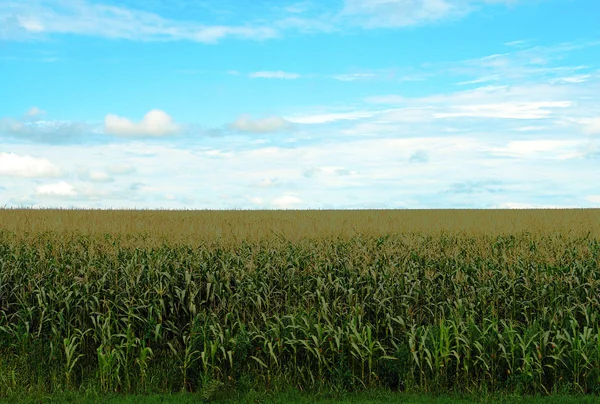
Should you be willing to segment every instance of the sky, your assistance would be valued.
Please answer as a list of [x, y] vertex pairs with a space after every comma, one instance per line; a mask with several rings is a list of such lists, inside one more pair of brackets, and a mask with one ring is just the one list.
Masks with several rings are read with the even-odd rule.
[[106, 0], [0, 0], [0, 207], [138, 209], [402, 209], [581, 208], [600, 207], [600, 2], [595, 0]]

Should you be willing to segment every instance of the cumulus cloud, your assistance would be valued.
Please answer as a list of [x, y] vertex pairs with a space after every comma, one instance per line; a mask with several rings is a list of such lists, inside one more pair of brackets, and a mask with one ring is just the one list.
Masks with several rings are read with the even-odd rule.
[[289, 209], [302, 203], [302, 199], [292, 195], [284, 195], [273, 199], [272, 204], [275, 207], [281, 209]]
[[35, 117], [41, 115], [43, 115], [47, 112], [35, 106], [33, 107], [32, 107], [27, 111], [25, 115], [28, 117]]
[[254, 72], [249, 74], [249, 77], [254, 78], [280, 79], [297, 79], [301, 77], [300, 74], [281, 71], [260, 71]]
[[261, 119], [254, 119], [249, 115], [246, 114], [239, 117], [237, 120], [230, 124], [230, 128], [240, 131], [255, 133], [266, 133], [275, 132], [287, 129], [290, 127], [290, 122], [282, 118], [273, 116], [274, 117], [268, 117]]
[[36, 187], [35, 192], [36, 196], [46, 196], [69, 197], [76, 196], [77, 194], [75, 191], [73, 186], [66, 182], [62, 181], [57, 183], [52, 184], [40, 185]]
[[9, 176], [30, 178], [43, 177], [56, 177], [61, 175], [61, 170], [55, 165], [48, 160], [43, 158], [38, 158], [27, 155], [21, 156], [14, 153], [8, 153], [0, 152], [0, 176]]
[[146, 114], [141, 122], [134, 122], [126, 118], [111, 114], [106, 115], [104, 123], [104, 129], [105, 133], [120, 136], [162, 136], [174, 134], [180, 131], [180, 127], [174, 123], [171, 117], [163, 111], [157, 109], [153, 109]]

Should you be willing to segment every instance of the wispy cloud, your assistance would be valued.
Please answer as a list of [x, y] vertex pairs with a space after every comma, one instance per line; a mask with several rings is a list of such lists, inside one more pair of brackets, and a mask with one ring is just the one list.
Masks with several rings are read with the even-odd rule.
[[507, 147], [495, 148], [490, 148], [490, 152], [497, 155], [516, 157], [525, 157], [537, 155], [545, 155], [552, 158], [557, 159], [573, 158], [579, 156], [576, 148], [580, 145], [580, 141], [566, 140], [517, 140], [508, 142]]
[[161, 41], [184, 40], [207, 43], [214, 43], [226, 37], [259, 40], [277, 37], [278, 33], [275, 29], [267, 26], [258, 26], [240, 25], [236, 26], [216, 25], [206, 25], [195, 22], [169, 20], [151, 12], [90, 2], [83, 0], [61, 1], [22, 2], [9, 0], [0, 10], [0, 20], [5, 22], [2, 36], [8, 39], [26, 36], [49, 34], [74, 34], [98, 36], [108, 38], [147, 41]]
[[[66, 1], [58, 0], [43, 0], [35, 2], [24, 2], [16, 0], [7, 0], [0, 9], [0, 39], [30, 39], [50, 34], [74, 34], [140, 41], [171, 41], [184, 40], [205, 43], [214, 43], [226, 38], [263, 40], [281, 37], [286, 31], [293, 30], [301, 33], [334, 32], [353, 26], [369, 29], [378, 28], [397, 28], [432, 23], [465, 16], [477, 9], [479, 4], [492, 3], [512, 3], [512, 0], [344, 0], [340, 7], [334, 9], [317, 6], [319, 2], [300, 2], [282, 7], [255, 5], [262, 11], [244, 18], [244, 22], [230, 25], [203, 23], [191, 20], [175, 20], [163, 17], [156, 12], [79, 0]], [[232, 7], [226, 13], [243, 15], [247, 13], [247, 9]], [[154, 5], [144, 2], [137, 2], [138, 7], [148, 7]], [[265, 24], [265, 15], [270, 22]], [[519, 41], [513, 41], [514, 47]]]
[[559, 61], [564, 63], [564, 57], [573, 51], [600, 46], [600, 41], [579, 41], [577, 42], [567, 42], [546, 46], [532, 46], [513, 51], [500, 54], [493, 54], [478, 58], [443, 64], [438, 66], [432, 66], [433, 68], [442, 69], [451, 74], [461, 74], [474, 76], [476, 80], [483, 78], [492, 78], [496, 80], [505, 80], [519, 81], [527, 78], [534, 77], [538, 80], [544, 78], [551, 80], [566, 77], [573, 77], [577, 80], [585, 79], [585, 74], [575, 76], [573, 73], [590, 68], [585, 65], [558, 65]]
[[254, 78], [279, 79], [297, 79], [301, 77], [300, 74], [282, 71], [259, 71], [255, 72], [249, 73], [249, 77]]
[[[435, 23], [446, 20], [461, 18], [475, 11], [482, 5], [493, 3], [500, 4], [514, 4], [516, 0], [413, 0], [409, 1], [401, 0], [344, 0], [342, 9], [334, 20], [341, 21], [368, 29], [377, 28], [396, 28]], [[518, 41], [513, 41], [512, 46], [518, 46]]]
[[472, 80], [464, 81], [457, 83], [457, 85], [461, 85], [478, 84], [493, 81], [495, 81], [499, 79], [499, 75], [489, 75], [491, 76], [486, 76], [477, 78]]
[[400, 1], [394, 0], [388, 1], [366, 0], [345, 0], [343, 8], [339, 16], [349, 20], [353, 23], [360, 25], [366, 28], [376, 28], [380, 27], [387, 28], [402, 27], [415, 25], [427, 22], [435, 22], [453, 15], [463, 15], [468, 13], [472, 9], [465, 4], [461, 8], [456, 1], [446, 0], [432, 0]]
[[581, 75], [577, 75], [565, 77], [561, 77], [549, 80], [550, 84], [561, 83], [583, 83], [587, 81], [592, 77], [588, 74], [583, 74]]
[[376, 76], [374, 73], [355, 73], [351, 74], [341, 74], [332, 76], [335, 80], [342, 81], [354, 81], [359, 80], [370, 79]]
[[309, 115], [305, 115], [289, 116], [285, 118], [288, 122], [303, 124], [318, 124], [329, 123], [342, 120], [355, 120], [372, 117], [379, 112], [367, 111], [362, 110], [360, 111], [356, 111], [337, 113], [317, 113]]
[[383, 95], [381, 96], [371, 96], [364, 99], [365, 102], [371, 104], [401, 104], [406, 102], [409, 99], [400, 95]]
[[506, 45], [506, 46], [520, 48], [528, 46], [532, 41], [527, 39], [523, 39], [521, 40], [517, 40], [506, 42], [503, 44]]
[[434, 117], [439, 118], [462, 117], [497, 118], [518, 119], [541, 119], [546, 118], [551, 115], [553, 108], [567, 108], [573, 104], [569, 101], [559, 101], [555, 102], [531, 102], [509, 103], [503, 103], [468, 105], [452, 108], [451, 112], [435, 113]]
[[232, 123], [228, 126], [232, 129], [244, 132], [259, 133], [269, 133], [276, 132], [290, 128], [290, 122], [280, 117], [273, 116], [260, 119], [254, 119], [249, 115], [246, 114], [239, 117]]

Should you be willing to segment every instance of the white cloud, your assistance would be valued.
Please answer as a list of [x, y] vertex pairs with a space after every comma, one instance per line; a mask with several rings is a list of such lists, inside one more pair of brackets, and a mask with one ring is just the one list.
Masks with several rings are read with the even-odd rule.
[[281, 71], [260, 71], [254, 72], [249, 74], [249, 77], [254, 78], [280, 79], [297, 79], [301, 77], [300, 74]]
[[348, 168], [337, 166], [321, 166], [319, 167], [312, 167], [304, 170], [303, 175], [308, 178], [322, 175], [329, 176], [352, 176], [357, 174], [357, 171], [346, 169]]
[[90, 132], [90, 128], [87, 124], [78, 122], [51, 121], [35, 119], [35, 116], [25, 116], [20, 120], [9, 118], [0, 118], [0, 135], [4, 135], [16, 138], [21, 140], [26, 139], [43, 143], [57, 144], [69, 142], [78, 139], [83, 135]]
[[[81, 207], [93, 200], [96, 207], [148, 208], [157, 207], [208, 209], [241, 208], [312, 208], [403, 207], [488, 207], [509, 201], [536, 204], [554, 204], [577, 203], [576, 199], [564, 200], [580, 195], [580, 203], [585, 204], [584, 196], [594, 193], [585, 187], [594, 183], [594, 161], [582, 159], [560, 160], [580, 143], [577, 139], [571, 139], [573, 143], [539, 143], [510, 143], [506, 131], [493, 125], [465, 135], [441, 134], [438, 127], [409, 124], [413, 131], [389, 138], [349, 139], [342, 136], [296, 144], [292, 147], [266, 147], [237, 139], [234, 145], [225, 139], [216, 140], [214, 145], [183, 144], [179, 146], [160, 144], [144, 144], [140, 141], [123, 142], [118, 145], [71, 145], [58, 148], [26, 145], [16, 145], [15, 153], [44, 150], [48, 158], [57, 161], [67, 155], [73, 157], [64, 161], [70, 172], [98, 160], [107, 166], [126, 165], [138, 168], [137, 172], [112, 183], [75, 183], [65, 180], [74, 187], [54, 185], [56, 189], [40, 188], [38, 193], [65, 194], [65, 198], [52, 200], [50, 196], [37, 195], [28, 188], [29, 182], [10, 179], [6, 190], [0, 191], [0, 205], [16, 206], [28, 196], [30, 204], [72, 204]], [[491, 180], [501, 181], [500, 193], [481, 193], [477, 199], [463, 193], [439, 194], [451, 184]], [[216, 159], [204, 153], [214, 147], [235, 151], [233, 158]], [[176, 196], [175, 200], [165, 200], [167, 194]], [[315, 168], [312, 173], [306, 171], [310, 166]], [[257, 187], [262, 179], [264, 187]]]
[[372, 104], [400, 104], [404, 103], [409, 99], [405, 97], [398, 95], [386, 95], [382, 96], [373, 96], [365, 98], [365, 102]]
[[18, 16], [17, 19], [20, 25], [26, 30], [32, 32], [42, 32], [44, 31], [44, 27], [42, 23], [34, 17], [22, 17]]
[[497, 209], [564, 209], [577, 208], [577, 206], [570, 206], [550, 204], [534, 204], [515, 202], [506, 202], [492, 208]]
[[[282, 7], [258, 2], [250, 10], [233, 2], [223, 2], [223, 6], [205, 2], [192, 2], [194, 6], [177, 4], [171, 7], [184, 9], [203, 8], [203, 19], [218, 16], [217, 23], [210, 24], [189, 19], [177, 20], [166, 18], [154, 12], [114, 5], [104, 4], [89, 0], [71, 0], [37, 1], [3, 0], [8, 5], [0, 10], [0, 38], [19, 39], [43, 38], [49, 34], [72, 34], [96, 36], [112, 39], [122, 39], [142, 41], [171, 41], [182, 40], [206, 43], [215, 43], [224, 38], [234, 38], [262, 40], [280, 37], [284, 31], [292, 30], [302, 33], [329, 33], [339, 31], [353, 25], [368, 29], [385, 27], [396, 28], [431, 23], [467, 15], [477, 9], [478, 3], [511, 3], [513, 0], [342, 0], [340, 8], [332, 9], [330, 3], [313, 1], [291, 4]], [[132, 2], [140, 7], [168, 10], [166, 3], [138, 1]], [[242, 17], [244, 23], [222, 24], [223, 16]]]
[[434, 22], [453, 15], [463, 15], [468, 13], [472, 9], [465, 4], [461, 6], [449, 0], [414, 0], [410, 1], [400, 0], [345, 0], [340, 16], [349, 19], [353, 22], [366, 28], [375, 28], [380, 27], [389, 28], [410, 26], [419, 24], [425, 22]]
[[554, 112], [548, 108], [567, 108], [573, 104], [569, 101], [559, 101], [553, 102], [549, 101], [547, 102], [520, 102], [472, 105], [467, 105], [451, 108], [451, 112], [437, 113], [433, 115], [437, 118], [470, 117], [484, 117], [514, 119], [541, 119], [546, 118]]
[[35, 117], [41, 115], [43, 115], [47, 112], [45, 111], [34, 106], [35, 107], [31, 107], [26, 113], [26, 116], [29, 117]]
[[221, 150], [208, 150], [200, 153], [203, 155], [211, 158], [222, 159], [227, 159], [232, 157], [234, 153], [230, 152], [224, 152]]
[[431, 121], [435, 115], [433, 113], [434, 107], [407, 107], [403, 108], [381, 111], [381, 115], [378, 117], [380, 122], [401, 122], [414, 123]]
[[177, 133], [181, 129], [172, 120], [171, 116], [160, 110], [155, 109], [150, 111], [146, 114], [141, 122], [137, 123], [133, 122], [128, 119], [111, 114], [106, 115], [104, 125], [105, 133], [121, 136], [163, 136]]
[[587, 81], [591, 76], [588, 74], [580, 74], [582, 75], [577, 75], [565, 77], [561, 77], [549, 80], [550, 84], [563, 83], [583, 83]]
[[297, 2], [283, 8], [286, 12], [294, 14], [302, 13], [306, 12], [309, 8], [307, 2]]
[[232, 129], [245, 132], [258, 133], [267, 133], [281, 131], [289, 128], [290, 124], [291, 123], [280, 117], [268, 117], [261, 119], [254, 119], [249, 115], [242, 115], [230, 125]]
[[125, 164], [115, 164], [117, 165], [112, 165], [108, 167], [108, 171], [113, 174], [128, 174], [136, 172], [135, 167]]
[[[123, 39], [148, 41], [187, 40], [196, 42], [213, 43], [225, 37], [233, 37], [260, 40], [277, 37], [279, 33], [274, 28], [263, 26], [243, 26], [205, 25], [193, 22], [170, 20], [150, 12], [109, 5], [88, 2], [83, 0], [61, 2], [60, 7], [38, 2], [29, 2], [9, 1], [8, 7], [11, 13], [18, 15], [18, 19], [9, 28], [4, 36], [13, 37], [21, 36], [23, 30], [30, 34], [70, 34], [91, 35], [114, 39]], [[2, 14], [0, 9], [0, 22]]]
[[35, 192], [36, 196], [57, 196], [61, 197], [68, 196], [76, 196], [77, 194], [74, 189], [74, 187], [66, 182], [62, 181], [61, 182], [52, 184], [42, 185], [37, 186]]
[[517, 140], [515, 141], [510, 141], [506, 147], [499, 148], [493, 147], [489, 149], [492, 154], [515, 157], [525, 157], [543, 154], [555, 159], [562, 159], [579, 157], [580, 153], [577, 151], [577, 147], [580, 146], [580, 142], [571, 140]]
[[519, 48], [524, 46], [528, 43], [532, 41], [529, 40], [514, 40], [516, 41], [505, 42], [504, 45], [512, 47], [517, 47]]
[[289, 209], [302, 203], [302, 199], [292, 195], [284, 195], [273, 199], [272, 204], [275, 208], [282, 209]]
[[459, 82], [458, 81], [457, 85], [464, 85], [475, 84], [498, 80], [501, 77], [498, 75], [488, 75], [490, 76], [485, 76], [481, 77], [471, 80]]
[[270, 178], [266, 178], [264, 179], [258, 183], [258, 186], [262, 188], [267, 188], [272, 187], [278, 184], [278, 182], [277, 178], [272, 179]]
[[299, 116], [293, 116], [285, 117], [286, 120], [293, 123], [308, 124], [318, 124], [329, 123], [341, 120], [355, 120], [359, 119], [372, 117], [377, 114], [377, 112], [369, 111], [351, 111], [353, 112], [337, 113], [325, 113], [309, 115]]
[[591, 135], [600, 134], [600, 117], [598, 118], [594, 118], [589, 120], [589, 123], [585, 126], [584, 127], [583, 132], [586, 134]]
[[0, 152], [0, 176], [10, 176], [31, 178], [42, 177], [56, 177], [61, 175], [61, 170], [55, 165], [48, 160], [43, 158], [36, 158], [28, 155], [20, 156], [14, 153], [8, 153]]
[[364, 79], [369, 79], [375, 77], [376, 75], [372, 73], [355, 73], [353, 74], [341, 74], [332, 76], [335, 80], [342, 81], [354, 81]]
[[79, 177], [83, 180], [100, 183], [101, 182], [111, 182], [115, 180], [107, 173], [102, 171], [92, 170], [85, 170], [80, 173]]
[[536, 126], [528, 125], [530, 126], [526, 126], [516, 127], [514, 130], [521, 132], [526, 132], [537, 131], [546, 130], [549, 128], [546, 126]]
[[255, 197], [245, 196], [245, 198], [246, 200], [254, 205], [262, 205], [264, 201], [264, 199], [260, 197]]
[[498, 80], [528, 81], [532, 79], [537, 82], [541, 80], [551, 83], [571, 84], [587, 81], [591, 78], [584, 74], [574, 75], [579, 71], [589, 69], [589, 66], [582, 65], [568, 66], [562, 65], [568, 53], [574, 50], [597, 46], [600, 42], [596, 41], [582, 41], [575, 43], [563, 43], [547, 46], [536, 46], [524, 48], [501, 54], [495, 54], [463, 61], [437, 64], [438, 70], [444, 70], [446, 74], [453, 74], [468, 75], [477, 78], [494, 78]]

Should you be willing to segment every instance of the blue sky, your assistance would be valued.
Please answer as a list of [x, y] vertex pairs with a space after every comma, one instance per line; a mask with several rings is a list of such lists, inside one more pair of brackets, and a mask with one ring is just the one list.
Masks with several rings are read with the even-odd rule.
[[209, 1], [159, 0], [105, 1], [63, 0], [0, 0], [0, 206], [13, 207], [219, 209], [288, 209], [600, 207], [600, 2], [593, 0], [213, 0]]

